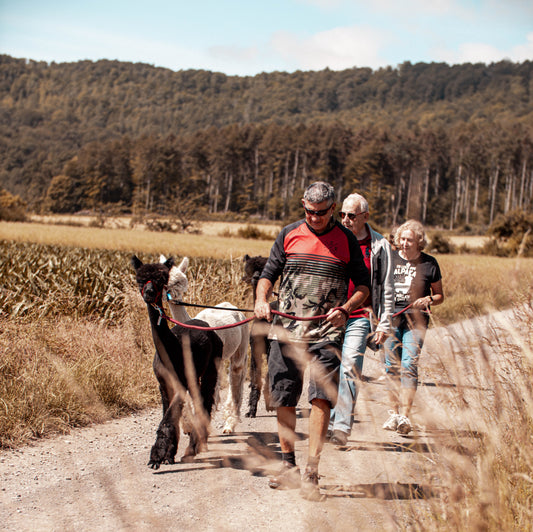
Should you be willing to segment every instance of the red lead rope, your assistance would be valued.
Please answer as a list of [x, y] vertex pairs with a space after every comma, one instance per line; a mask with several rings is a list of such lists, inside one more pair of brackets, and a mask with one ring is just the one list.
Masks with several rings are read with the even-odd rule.
[[[208, 330], [212, 330], [212, 331], [230, 328], [243, 325], [255, 319], [255, 316], [238, 322], [219, 326], [209, 327], [205, 327], [187, 324], [177, 321], [164, 314], [163, 309], [153, 303], [154, 308], [159, 312], [160, 316], [159, 321], [163, 318], [173, 323], [189, 329]], [[271, 310], [271, 313], [287, 318], [300, 321], [307, 321], [325, 319], [327, 315], [321, 315], [309, 317], [299, 317], [284, 313], [275, 310]], [[336, 307], [332, 310], [339, 310], [349, 319], [349, 313], [343, 307]], [[229, 310], [237, 310], [235, 309], [226, 309]]]

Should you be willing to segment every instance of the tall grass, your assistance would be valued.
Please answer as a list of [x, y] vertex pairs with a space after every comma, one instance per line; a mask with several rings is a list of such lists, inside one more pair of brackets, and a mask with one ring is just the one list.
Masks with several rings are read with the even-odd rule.
[[422, 509], [413, 507], [412, 519], [418, 530], [489, 530], [520, 531], [533, 530], [533, 301], [530, 294], [525, 294], [513, 312], [488, 322], [474, 321], [449, 329], [433, 349], [433, 357], [424, 362], [425, 377], [433, 376], [442, 382], [443, 377], [454, 385], [438, 390], [436, 402], [418, 403], [427, 432], [434, 435], [432, 459], [436, 462], [431, 475], [438, 479], [441, 487], [440, 497], [430, 500], [428, 505]]
[[442, 255], [436, 256], [442, 271], [444, 293], [446, 298], [443, 304], [434, 309], [438, 324], [448, 324], [467, 319], [494, 311], [513, 307], [516, 301], [521, 295], [533, 292], [533, 258], [507, 258], [472, 255]]
[[2, 317], [0, 323], [0, 447], [15, 447], [32, 439], [68, 431], [73, 427], [103, 421], [157, 403], [157, 387], [151, 367], [153, 349], [147, 320], [141, 319], [144, 308], [131, 288], [126, 299], [131, 302], [130, 313], [120, 327], [109, 327], [102, 322], [59, 316], [41, 319], [22, 319]]

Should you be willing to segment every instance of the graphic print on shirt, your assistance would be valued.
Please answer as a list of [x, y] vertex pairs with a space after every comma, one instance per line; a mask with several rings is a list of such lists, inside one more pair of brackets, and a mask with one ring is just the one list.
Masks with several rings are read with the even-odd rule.
[[395, 298], [396, 305], [400, 307], [406, 307], [409, 303], [411, 286], [416, 274], [416, 266], [407, 261], [402, 263], [396, 263], [394, 269], [394, 276]]

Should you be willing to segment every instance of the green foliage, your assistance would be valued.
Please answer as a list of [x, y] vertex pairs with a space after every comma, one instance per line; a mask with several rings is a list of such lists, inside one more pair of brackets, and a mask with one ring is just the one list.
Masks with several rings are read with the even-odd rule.
[[[533, 112], [530, 91], [533, 62], [457, 65], [404, 63], [396, 69], [355, 68], [337, 72], [263, 73], [253, 77], [238, 77], [203, 71], [173, 71], [148, 65], [106, 61], [59, 64], [21, 60], [1, 55], [0, 64], [0, 140], [4, 154], [0, 162], [0, 182], [13, 193], [18, 194], [35, 209], [56, 212], [73, 212], [82, 209], [177, 215], [187, 200], [195, 206], [193, 214], [217, 217], [230, 213], [276, 220], [296, 219], [298, 194], [312, 179], [325, 179], [334, 184], [340, 195], [356, 190], [368, 196], [375, 221], [388, 227], [414, 215], [429, 225], [450, 225], [457, 224], [489, 225], [496, 214], [517, 205], [527, 212], [532, 209], [531, 186]], [[427, 187], [427, 203], [421, 201]]]

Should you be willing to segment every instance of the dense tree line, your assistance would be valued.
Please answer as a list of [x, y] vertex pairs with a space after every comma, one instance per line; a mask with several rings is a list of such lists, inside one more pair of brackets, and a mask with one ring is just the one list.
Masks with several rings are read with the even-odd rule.
[[489, 224], [498, 213], [532, 209], [532, 152], [533, 132], [532, 82], [533, 62], [450, 65], [442, 63], [401, 64], [398, 68], [371, 69], [355, 68], [337, 72], [264, 73], [249, 78], [197, 70], [176, 72], [148, 65], [108, 61], [51, 64], [17, 59], [0, 55], [0, 184], [36, 208], [66, 213], [86, 208], [157, 212], [170, 212], [194, 206], [195, 212], [208, 214], [237, 212], [275, 220], [295, 216], [300, 192], [310, 179], [325, 178], [336, 185], [341, 195], [357, 189], [371, 197], [382, 224], [392, 224], [407, 216], [416, 216], [433, 225]]
[[160, 137], [146, 136], [134, 141], [127, 137], [117, 140], [90, 143], [82, 148], [50, 182], [42, 205], [45, 210], [56, 212], [73, 212], [85, 209], [142, 213], [206, 216], [234, 213], [264, 219], [287, 220], [301, 215], [300, 197], [310, 180], [323, 179], [335, 184], [340, 198], [353, 191], [360, 191], [371, 200], [375, 222], [389, 226], [411, 216], [429, 224], [453, 228], [459, 225], [483, 226], [492, 223], [496, 215], [517, 210], [533, 212], [533, 139], [530, 131], [520, 126], [488, 135], [486, 129], [471, 125], [458, 128], [416, 128], [393, 133], [374, 128], [353, 129], [337, 125], [289, 126], [270, 124], [212, 128], [189, 135]]

